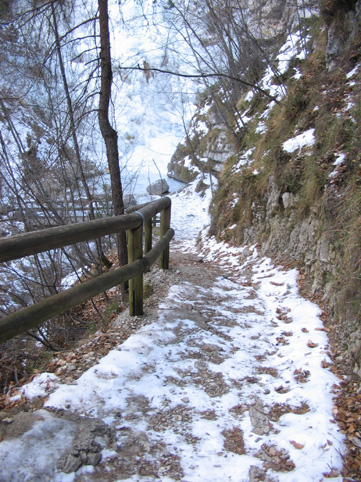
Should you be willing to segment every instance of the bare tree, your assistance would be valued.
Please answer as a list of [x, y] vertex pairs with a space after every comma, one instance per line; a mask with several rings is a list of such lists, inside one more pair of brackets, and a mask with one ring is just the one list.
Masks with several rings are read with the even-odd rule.
[[[110, 47], [108, 4], [107, 0], [98, 0], [99, 10], [99, 17], [100, 39], [101, 49], [100, 53], [101, 67], [101, 84], [98, 116], [100, 129], [105, 142], [110, 176], [111, 180], [112, 194], [114, 214], [119, 215], [124, 214], [123, 192], [119, 166], [118, 137], [117, 133], [110, 123], [109, 118], [109, 107], [111, 96], [112, 74], [111, 52]], [[125, 232], [117, 235], [117, 245], [119, 264], [124, 266], [128, 261], [127, 248]]]
[[[22, 11], [26, 6], [26, 2], [16, 6], [17, 10], [14, 15], [1, 18], [0, 36], [4, 41], [0, 54], [2, 63], [0, 98], [0, 165], [2, 217], [0, 225], [3, 235], [32, 230], [96, 217], [92, 194], [88, 184], [89, 175], [86, 171], [89, 167], [81, 153], [79, 138], [85, 139], [79, 130], [86, 107], [86, 86], [80, 86], [75, 82], [70, 86], [68, 80], [69, 71], [62, 56], [64, 49], [69, 59], [73, 52], [71, 40], [77, 39], [74, 27], [67, 23], [67, 16], [71, 18], [73, 1], [43, 2], [41, 6]], [[34, 257], [23, 263], [19, 261], [16, 269], [11, 265], [1, 265], [2, 281], [7, 288], [8, 297], [0, 300], [3, 312], [37, 301], [61, 289], [61, 280], [71, 269], [98, 263], [92, 243], [81, 243], [70, 248]], [[11, 72], [12, 84], [5, 81]], [[59, 31], [64, 30], [68, 35], [61, 35]], [[99, 248], [97, 258], [103, 253]]]

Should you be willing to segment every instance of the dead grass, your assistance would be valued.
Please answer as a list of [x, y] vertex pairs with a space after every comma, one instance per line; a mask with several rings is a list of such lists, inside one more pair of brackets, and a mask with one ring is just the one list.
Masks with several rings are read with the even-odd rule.
[[[361, 324], [361, 112], [361, 72], [356, 73], [351, 85], [345, 77], [361, 59], [360, 40], [356, 39], [348, 44], [339, 60], [339, 67], [330, 72], [326, 67], [327, 29], [323, 28], [321, 20], [317, 20], [310, 26], [314, 41], [307, 60], [297, 65], [303, 74], [299, 81], [285, 74], [287, 95], [282, 102], [274, 107], [265, 122], [267, 130], [264, 134], [256, 133], [257, 122], [251, 120], [242, 141], [241, 154], [252, 148], [254, 163], [234, 173], [232, 169], [239, 155], [228, 161], [220, 177], [219, 186], [212, 203], [212, 233], [229, 242], [242, 243], [247, 235], [247, 242], [267, 242], [270, 231], [270, 222], [266, 215], [270, 180], [275, 183], [281, 194], [291, 193], [297, 196], [292, 209], [284, 210], [281, 202], [270, 214], [287, 222], [290, 230], [308, 216], [318, 216], [318, 228], [314, 238], [314, 248], [321, 235], [325, 234], [330, 245], [334, 267], [331, 273], [323, 275], [323, 283], [328, 285], [328, 293], [333, 296], [331, 313], [340, 325], [340, 337], [347, 336]], [[316, 141], [311, 149], [298, 151], [290, 154], [283, 151], [282, 142], [310, 128], [314, 128]], [[259, 119], [267, 105], [255, 95], [251, 102], [245, 102], [243, 96], [237, 104], [239, 110], [251, 108], [254, 119]], [[337, 175], [330, 179], [329, 174], [335, 170], [334, 162], [341, 152], [345, 154], [345, 162], [337, 168]], [[333, 9], [337, 2], [328, 2]]]

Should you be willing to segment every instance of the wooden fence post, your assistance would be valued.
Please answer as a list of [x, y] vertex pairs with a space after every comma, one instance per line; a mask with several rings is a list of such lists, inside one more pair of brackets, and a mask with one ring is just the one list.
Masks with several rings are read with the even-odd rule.
[[146, 255], [152, 248], [152, 218], [151, 218], [145, 222], [144, 229], [144, 251]]
[[[143, 315], [143, 272], [135, 277], [129, 280], [129, 310], [130, 316]], [[128, 263], [131, 263], [143, 257], [143, 223], [140, 227], [128, 231]]]
[[[168, 207], [164, 209], [161, 213], [160, 228], [160, 236], [161, 238], [166, 234], [170, 227], [171, 208], [169, 205]], [[168, 245], [163, 252], [163, 253], [160, 257], [159, 264], [159, 268], [162, 269], [168, 269], [169, 267], [169, 245]]]

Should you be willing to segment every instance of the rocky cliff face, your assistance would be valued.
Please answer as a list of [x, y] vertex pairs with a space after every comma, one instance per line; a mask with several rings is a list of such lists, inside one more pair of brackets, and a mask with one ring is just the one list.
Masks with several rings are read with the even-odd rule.
[[[237, 104], [240, 97], [240, 92], [248, 92], [247, 83], [243, 84], [240, 74], [241, 83], [234, 80], [229, 81], [227, 72], [225, 77], [220, 76], [215, 84], [208, 86], [200, 96], [198, 109], [191, 122], [184, 140], [178, 146], [168, 166], [168, 175], [182, 182], [190, 182], [200, 173], [220, 173], [226, 160], [238, 151], [241, 145], [240, 141], [249, 118], [242, 113]], [[290, 29], [296, 28], [308, 18], [319, 13], [318, 0], [308, 0], [302, 3], [302, 7], [296, 7], [283, 0], [242, 0], [234, 5], [235, 12], [242, 6], [242, 12], [240, 21], [247, 33], [246, 37], [253, 40], [245, 46], [240, 46], [238, 56], [246, 49], [264, 52], [258, 59], [263, 66], [269, 64], [272, 54]], [[251, 56], [248, 66], [243, 66], [245, 71], [255, 69], [258, 64]], [[235, 43], [236, 39], [229, 38], [230, 43]], [[207, 42], [212, 43], [212, 33]], [[230, 28], [230, 38], [234, 31]], [[231, 77], [235, 74], [231, 72]], [[259, 71], [256, 76], [260, 75]]]
[[197, 113], [193, 118], [186, 136], [183, 142], [179, 144], [168, 166], [168, 176], [172, 177], [182, 182], [189, 182], [195, 179], [200, 172], [206, 174], [210, 172], [219, 174], [225, 161], [235, 152], [236, 148], [232, 135], [222, 121], [222, 116], [217, 107], [210, 98], [202, 103]]
[[355, 373], [361, 376], [361, 269], [361, 188], [359, 180], [361, 175], [360, 150], [361, 146], [360, 71], [360, 1], [340, 2], [321, 2], [321, 18], [317, 17], [307, 20], [307, 27], [294, 32], [286, 38], [281, 50], [275, 54], [259, 85], [276, 98], [272, 103], [255, 89], [244, 90], [237, 104], [237, 115], [242, 122], [241, 130], [233, 122], [234, 132], [215, 119], [212, 101], [207, 99], [195, 117], [190, 136], [193, 150], [187, 161], [180, 155], [187, 145], [180, 146], [172, 160], [172, 169], [176, 172], [176, 165], [184, 169], [188, 163], [203, 172], [210, 170], [219, 174], [219, 186], [212, 203], [212, 221], [211, 233], [232, 243], [258, 244], [261, 252], [283, 263], [298, 267], [301, 272], [300, 280], [304, 290], [323, 306], [325, 319], [344, 359], [352, 363]]

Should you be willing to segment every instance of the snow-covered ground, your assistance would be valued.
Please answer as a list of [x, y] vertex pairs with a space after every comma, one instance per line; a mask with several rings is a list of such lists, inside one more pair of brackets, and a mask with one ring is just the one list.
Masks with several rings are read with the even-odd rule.
[[[332, 415], [332, 398], [339, 382], [329, 369], [328, 340], [320, 319], [320, 308], [298, 295], [296, 270], [287, 271], [258, 255], [256, 247], [235, 247], [207, 238], [203, 229], [201, 250], [194, 245], [199, 232], [208, 222], [209, 190], [203, 197], [195, 191], [195, 182], [173, 197], [172, 211], [178, 251], [187, 269], [160, 306], [155, 321], [142, 327], [71, 384], [64, 384], [53, 374], [39, 376], [23, 389], [25, 397], [48, 396], [45, 407], [79, 414], [82, 418], [97, 418], [116, 431], [117, 449], [103, 448], [101, 464], [105, 467], [116, 467], [122, 476], [111, 480], [143, 481], [234, 482], [263, 480], [284, 482], [341, 481], [343, 438]], [[69, 421], [61, 421], [48, 410], [40, 410], [36, 424], [21, 436], [0, 442], [1, 481], [43, 481], [66, 482], [95, 480], [100, 466], [84, 465], [75, 472], [65, 474], [57, 466], [57, 459], [71, 450], [77, 427]], [[128, 477], [122, 472], [127, 462]]]

